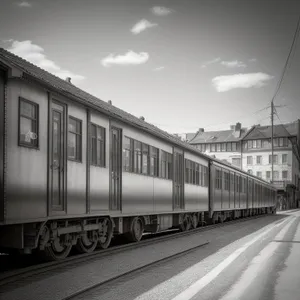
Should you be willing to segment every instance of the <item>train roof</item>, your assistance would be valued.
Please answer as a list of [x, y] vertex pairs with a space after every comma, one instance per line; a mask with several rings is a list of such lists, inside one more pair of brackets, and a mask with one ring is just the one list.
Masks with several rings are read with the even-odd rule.
[[233, 169], [268, 184], [269, 183], [244, 171], [243, 171], [234, 166], [230, 166], [222, 161], [204, 154], [194, 147], [171, 134], [168, 133], [151, 124], [120, 109], [82, 90], [71, 83], [56, 76], [31, 63], [24, 59], [0, 47], [0, 58], [12, 66], [22, 71], [22, 78], [29, 80], [33, 79], [38, 82], [57, 92], [62, 94], [84, 104], [92, 107], [100, 111], [116, 118], [124, 122], [134, 126], [171, 143], [190, 151], [209, 161], [214, 161], [220, 164]]

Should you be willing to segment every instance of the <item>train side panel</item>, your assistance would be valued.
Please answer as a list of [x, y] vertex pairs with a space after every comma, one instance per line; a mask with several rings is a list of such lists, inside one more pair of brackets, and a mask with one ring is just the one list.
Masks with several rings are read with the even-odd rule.
[[[47, 92], [38, 86], [26, 83], [16, 79], [8, 80], [7, 97], [8, 95], [7, 108], [7, 164], [6, 185], [6, 221], [11, 222], [22, 222], [38, 218], [45, 218], [47, 215], [47, 159], [48, 134], [47, 130], [48, 116], [48, 97]], [[20, 97], [31, 104], [36, 105], [36, 111], [38, 120], [38, 148], [23, 146], [19, 145], [19, 129], [20, 123], [19, 113]], [[24, 127], [22, 127], [21, 134], [25, 136]]]
[[[124, 171], [123, 167], [122, 178], [122, 213], [148, 213], [172, 211], [173, 209], [173, 191], [172, 180], [164, 179], [158, 177], [154, 177], [141, 174], [136, 174]], [[139, 130], [122, 123], [114, 122], [114, 126], [122, 128], [123, 136], [123, 150], [124, 148], [124, 138], [127, 137], [167, 152], [171, 154], [173, 153], [173, 146]]]
[[109, 127], [109, 119], [105, 116], [95, 111], [91, 111], [90, 118], [90, 122], [98, 126], [105, 128], [105, 137], [106, 141], [105, 146], [105, 166], [103, 167], [95, 166], [91, 164], [90, 167], [90, 190], [89, 194], [90, 198], [90, 209], [91, 213], [102, 212], [107, 212], [109, 209], [109, 146], [110, 142]]
[[[208, 198], [208, 187], [185, 183], [184, 190], [185, 211], [186, 210], [195, 210], [208, 211], [208, 207], [209, 203]], [[203, 166], [208, 167], [208, 160], [206, 160], [191, 153], [185, 151], [184, 158], [190, 160]]]
[[[81, 158], [77, 160], [68, 159], [67, 164], [67, 213], [70, 215], [78, 215], [86, 213], [86, 187], [87, 189], [86, 178], [87, 174], [86, 172], [87, 150], [87, 113], [86, 109], [82, 106], [74, 104], [68, 101], [68, 118], [67, 122], [69, 128], [70, 127], [70, 118], [74, 118], [80, 122], [81, 122], [81, 145], [80, 149], [81, 153]], [[68, 128], [68, 131], [72, 129]]]
[[6, 73], [0, 67], [0, 223], [4, 221], [4, 111], [5, 91], [5, 81]]

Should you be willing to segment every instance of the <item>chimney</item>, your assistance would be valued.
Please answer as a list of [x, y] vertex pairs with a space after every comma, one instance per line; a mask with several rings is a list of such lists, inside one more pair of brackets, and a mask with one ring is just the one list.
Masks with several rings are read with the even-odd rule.
[[67, 77], [66, 80], [68, 83], [71, 83], [71, 77]]
[[110, 100], [108, 100], [108, 104], [111, 105], [112, 105], [112, 101]]
[[235, 127], [235, 131], [240, 131], [241, 129], [241, 123], [237, 122], [239, 123], [236, 123]]
[[202, 132], [203, 133], [204, 132], [204, 128], [199, 128], [199, 131], [197, 132]]
[[142, 115], [139, 119], [143, 121], [145, 121], [145, 119]]

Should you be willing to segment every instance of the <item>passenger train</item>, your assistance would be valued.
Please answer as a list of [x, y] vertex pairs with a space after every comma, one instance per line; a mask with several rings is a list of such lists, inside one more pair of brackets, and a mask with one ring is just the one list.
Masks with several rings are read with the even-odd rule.
[[63, 80], [5, 50], [0, 48], [0, 235], [0, 248], [6, 250], [17, 249], [25, 253], [36, 251], [42, 252], [52, 261], [66, 258], [73, 247], [82, 252], [93, 252], [96, 247], [107, 248], [113, 236], [121, 234], [131, 241], [139, 241], [144, 232], [154, 233], [171, 228], [179, 228], [184, 231], [206, 223], [222, 222], [229, 219], [265, 213], [275, 213], [276, 189], [268, 183], [216, 159], [207, 156], [188, 144], [148, 123], [142, 118], [138, 118], [79, 89], [68, 80]]

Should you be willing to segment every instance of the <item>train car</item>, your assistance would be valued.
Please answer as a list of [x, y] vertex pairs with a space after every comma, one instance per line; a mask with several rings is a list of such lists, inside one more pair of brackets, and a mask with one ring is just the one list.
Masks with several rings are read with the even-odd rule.
[[[173, 227], [188, 230], [206, 222], [214, 222], [255, 213], [270, 212], [275, 210], [275, 191], [271, 185], [203, 154], [188, 144], [148, 123], [142, 118], [137, 118], [113, 106], [111, 102], [104, 102], [74, 86], [69, 80], [65, 81], [12, 54], [4, 49], [0, 49], [0, 225], [0, 249], [18, 249], [25, 253], [35, 250], [42, 252], [51, 260], [65, 259], [74, 246], [81, 252], [92, 252], [98, 245], [101, 249], [108, 247], [113, 235], [123, 234], [130, 241], [139, 241], [144, 232], [157, 232]], [[262, 186], [270, 197], [267, 203], [262, 195]], [[252, 188], [245, 186], [249, 180]]]

